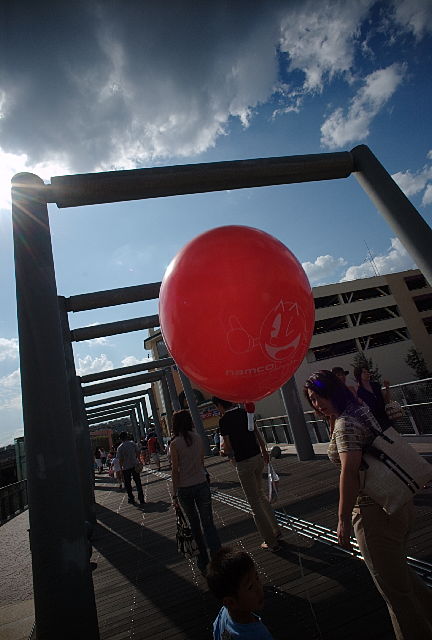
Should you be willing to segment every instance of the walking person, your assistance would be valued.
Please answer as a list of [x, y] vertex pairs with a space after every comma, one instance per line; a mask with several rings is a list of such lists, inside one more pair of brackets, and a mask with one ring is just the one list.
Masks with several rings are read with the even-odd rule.
[[213, 519], [211, 494], [204, 465], [204, 448], [201, 436], [195, 432], [193, 422], [189, 411], [181, 410], [173, 413], [172, 425], [173, 437], [170, 444], [170, 449], [172, 469], [173, 501], [174, 508], [180, 504], [189, 522], [193, 536], [197, 544], [199, 552], [197, 559], [197, 565], [202, 575], [206, 575], [207, 567], [209, 560], [209, 550], [211, 558], [222, 547]]
[[106, 464], [107, 459], [107, 455], [105, 450], [104, 448], [100, 448], [101, 469], [103, 471]]
[[342, 367], [338, 366], [334, 366], [331, 370], [347, 387], [353, 394], [355, 397], [357, 394], [357, 388], [352, 385], [348, 384], [347, 383], [346, 379], [349, 374], [349, 372]]
[[150, 462], [156, 463], [156, 468], [159, 472], [161, 470], [160, 455], [160, 446], [159, 441], [156, 434], [152, 433], [147, 439], [147, 443], [148, 453], [150, 458]]
[[248, 430], [247, 412], [228, 401], [215, 397], [212, 400], [222, 415], [219, 422], [220, 434], [223, 438], [221, 449], [222, 455], [233, 456], [239, 480], [251, 508], [256, 526], [263, 540], [260, 548], [275, 551], [280, 550], [279, 541], [281, 531], [277, 522], [272, 508], [263, 488], [262, 477], [264, 465], [269, 463], [269, 455], [264, 441], [255, 424], [253, 432]]
[[338, 520], [337, 535], [341, 548], [351, 550], [350, 538], [352, 525], [361, 552], [376, 586], [386, 602], [397, 640], [432, 640], [432, 592], [407, 564], [407, 547], [409, 534], [413, 520], [413, 505], [412, 500], [390, 516], [383, 508], [360, 490], [360, 474], [363, 451], [376, 438], [372, 429], [380, 430], [379, 424], [367, 406], [361, 405], [345, 385], [331, 371], [321, 370], [309, 377], [304, 386], [305, 396], [313, 408], [323, 415], [335, 417], [335, 423], [328, 449], [328, 456], [340, 469]]
[[128, 502], [133, 505], [135, 501], [132, 489], [132, 478], [133, 478], [137, 489], [139, 504], [145, 504], [140, 475], [135, 469], [135, 467], [139, 462], [139, 448], [130, 438], [128, 433], [124, 431], [120, 433], [121, 443], [117, 450], [117, 455], [122, 471], [125, 488], [128, 495]]
[[367, 368], [359, 366], [354, 369], [354, 376], [358, 384], [357, 395], [363, 402], [367, 404], [380, 426], [384, 429], [391, 426], [391, 422], [387, 415], [385, 407], [390, 401], [390, 396], [389, 381], [384, 380], [384, 392], [377, 382], [371, 379], [371, 374]]
[[118, 486], [119, 491], [123, 491], [123, 475], [119, 459], [118, 458], [116, 454], [112, 459], [111, 466], [114, 477], [117, 481], [119, 484], [119, 488]]
[[217, 428], [213, 436], [213, 442], [218, 452], [220, 451], [221, 441], [220, 430], [221, 429]]
[[98, 446], [95, 448], [94, 457], [97, 469], [97, 473], [101, 474], [102, 470], [101, 451]]

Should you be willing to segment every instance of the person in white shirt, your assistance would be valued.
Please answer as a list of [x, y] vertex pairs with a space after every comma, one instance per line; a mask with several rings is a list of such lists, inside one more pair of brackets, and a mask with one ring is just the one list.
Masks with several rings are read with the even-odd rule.
[[111, 466], [112, 470], [114, 474], [115, 478], [119, 483], [119, 490], [122, 491], [123, 489], [123, 477], [120, 462], [117, 456], [116, 455], [113, 459], [112, 457]]
[[140, 505], [145, 503], [144, 498], [140, 475], [135, 469], [136, 465], [140, 463], [139, 458], [139, 447], [130, 438], [128, 433], [124, 431], [120, 433], [120, 440], [122, 441], [117, 450], [117, 455], [123, 474], [124, 483], [128, 496], [128, 502], [134, 505], [135, 499], [132, 490], [132, 486], [131, 479], [133, 478], [136, 485]]

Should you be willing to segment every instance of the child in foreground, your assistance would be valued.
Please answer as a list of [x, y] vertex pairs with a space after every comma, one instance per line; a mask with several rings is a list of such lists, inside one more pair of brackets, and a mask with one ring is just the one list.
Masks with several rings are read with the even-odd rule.
[[262, 609], [264, 601], [264, 591], [253, 561], [250, 555], [243, 551], [235, 551], [227, 547], [222, 547], [213, 558], [208, 568], [207, 581], [210, 590], [223, 604], [213, 625], [213, 640], [229, 640], [237, 638], [252, 640], [274, 640], [256, 612]]

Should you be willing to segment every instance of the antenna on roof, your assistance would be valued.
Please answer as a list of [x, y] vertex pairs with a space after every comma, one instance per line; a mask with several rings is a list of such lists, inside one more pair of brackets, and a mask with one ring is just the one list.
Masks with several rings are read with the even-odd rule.
[[380, 274], [377, 268], [372, 254], [365, 240], [364, 241], [367, 251], [367, 258], [369, 261], [376, 276], [379, 276]]

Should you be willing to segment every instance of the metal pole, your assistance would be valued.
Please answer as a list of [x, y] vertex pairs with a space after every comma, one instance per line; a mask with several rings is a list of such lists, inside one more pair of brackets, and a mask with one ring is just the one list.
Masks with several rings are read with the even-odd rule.
[[82, 391], [76, 375], [74, 356], [70, 339], [70, 331], [64, 296], [59, 296], [58, 301], [60, 317], [62, 328], [66, 367], [75, 437], [78, 465], [78, 474], [80, 482], [85, 518], [92, 525], [96, 525], [94, 482], [94, 461], [89, 431], [85, 411]]
[[354, 162], [353, 170], [358, 181], [396, 234], [431, 286], [432, 284], [432, 230], [368, 147], [364, 145], [360, 145], [351, 150]]
[[96, 292], [85, 294], [80, 294], [66, 298], [66, 310], [75, 312], [135, 302], [145, 300], [158, 299], [161, 283], [152, 283]]
[[348, 177], [352, 170], [352, 158], [350, 152], [337, 152], [281, 157], [257, 158], [244, 160], [128, 170], [51, 177], [51, 186], [48, 186], [49, 202], [55, 202], [59, 208], [66, 207], [160, 197], [185, 194], [283, 184]]
[[142, 411], [144, 419], [145, 431], [147, 431], [150, 429], [150, 425], [148, 412], [147, 405], [144, 396], [140, 401]]
[[17, 174], [12, 181], [12, 204], [22, 395], [27, 462], [28, 493], [36, 627], [38, 640], [51, 640], [61, 632], [63, 640], [96, 640], [99, 635], [85, 524], [85, 515], [82, 503], [62, 333], [58, 304], [48, 214], [42, 180], [33, 174]]
[[168, 433], [171, 433], [172, 427], [172, 417], [173, 413], [172, 408], [170, 396], [168, 388], [167, 381], [164, 374], [161, 378], [162, 395], [163, 394], [166, 412], [166, 416]]
[[202, 420], [200, 415], [198, 409], [194, 392], [188, 377], [179, 369], [178, 369], [180, 377], [192, 418], [196, 431], [201, 435], [203, 442], [205, 455], [211, 455], [210, 444], [209, 440], [205, 432]]
[[145, 373], [134, 376], [128, 376], [110, 381], [84, 386], [83, 391], [84, 396], [97, 395], [104, 393], [129, 387], [139, 386], [139, 385], [157, 381], [163, 374], [160, 372]]
[[146, 389], [139, 389], [130, 393], [118, 395], [116, 396], [112, 396], [108, 398], [103, 398], [98, 400], [90, 401], [85, 403], [86, 409], [90, 407], [95, 407], [106, 404], [110, 404], [120, 402], [124, 400], [134, 399], [139, 399], [142, 395], [146, 393]]
[[158, 315], [144, 317], [125, 320], [103, 324], [84, 327], [75, 329], [71, 331], [71, 340], [77, 342], [102, 337], [103, 337], [147, 329], [157, 327], [160, 325], [159, 319]]
[[107, 414], [102, 414], [97, 416], [91, 417], [87, 419], [89, 425], [92, 424], [105, 423], [122, 418], [127, 418], [130, 414], [132, 409], [128, 409], [130, 410], [115, 413]]
[[96, 417], [100, 415], [105, 415], [111, 413], [115, 413], [122, 410], [130, 410], [135, 406], [135, 402], [128, 402], [123, 404], [122, 403], [116, 404], [106, 405], [98, 407], [86, 411], [86, 417], [91, 418]]
[[171, 367], [164, 369], [164, 372], [168, 386], [172, 404], [174, 411], [180, 411], [181, 407], [176, 388]]
[[145, 432], [143, 418], [141, 411], [141, 408], [140, 401], [136, 401], [135, 408], [138, 419], [139, 431], [139, 439], [143, 438], [145, 434]]
[[315, 455], [300, 401], [297, 388], [294, 377], [293, 377], [282, 386], [280, 390], [285, 409], [290, 425], [292, 435], [296, 449], [298, 460], [303, 461], [313, 459]]
[[136, 410], [135, 408], [131, 410], [130, 417], [132, 426], [134, 441], [137, 442], [139, 441], [139, 428], [136, 416]]
[[163, 451], [164, 449], [163, 435], [157, 407], [155, 399], [153, 390], [149, 388], [147, 392], [149, 397], [155, 429], [156, 435], [159, 441], [160, 445]]
[[154, 369], [159, 369], [165, 366], [172, 364], [173, 362], [172, 358], [163, 358], [165, 359], [151, 361], [135, 365], [113, 369], [83, 376], [81, 378], [82, 383], [86, 383], [128, 375], [145, 371], [150, 371]]

